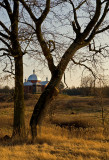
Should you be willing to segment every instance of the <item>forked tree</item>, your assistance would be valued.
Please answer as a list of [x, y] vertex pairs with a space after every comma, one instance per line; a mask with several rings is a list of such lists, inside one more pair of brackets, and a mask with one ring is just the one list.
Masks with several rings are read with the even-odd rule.
[[[75, 54], [79, 54], [80, 57], [82, 52], [78, 52], [81, 48], [85, 48], [87, 45], [91, 51], [95, 51], [95, 53], [102, 52], [100, 48], [92, 47], [91, 43], [95, 36], [97, 37], [99, 35], [108, 30], [109, 30], [109, 25], [105, 22], [108, 18], [109, 14], [109, 1], [107, 0], [94, 0], [96, 1], [90, 0], [81, 0], [77, 1], [69, 0], [63, 0], [57, 1], [47, 0], [43, 2], [43, 3], [37, 0], [30, 1], [20, 0], [19, 0], [26, 10], [30, 16], [34, 24], [33, 29], [39, 44], [42, 50], [42, 52], [48, 64], [48, 67], [51, 73], [51, 79], [48, 85], [44, 91], [41, 95], [37, 103], [34, 108], [30, 123], [32, 133], [33, 141], [37, 134], [37, 125], [40, 120], [43, 116], [43, 112], [47, 106], [53, 99], [58, 93], [58, 89], [57, 88], [61, 80], [67, 66], [71, 59], [76, 63], [73, 59], [73, 58]], [[54, 63], [54, 59], [50, 45], [48, 45], [48, 41], [46, 41], [44, 36], [43, 29], [43, 24], [50, 13], [51, 10], [54, 4], [57, 6], [61, 4], [65, 4], [63, 5], [67, 7], [67, 12], [69, 7], [69, 15], [66, 15], [66, 18], [69, 18], [69, 16], [73, 16], [72, 25], [72, 29], [75, 34], [74, 35], [76, 36], [71, 37], [72, 41], [69, 46], [63, 54], [60, 60], [57, 64]], [[42, 9], [41, 7], [38, 13], [35, 9], [33, 8], [38, 6], [38, 3], [42, 3]], [[54, 13], [58, 18], [58, 13], [56, 9], [57, 8], [55, 8], [52, 13]], [[55, 43], [55, 40], [50, 43], [51, 44]], [[85, 16], [87, 18], [84, 20]], [[68, 12], [65, 13], [68, 14]], [[51, 18], [53, 18], [52, 15]], [[50, 20], [50, 15], [49, 18]], [[55, 32], [54, 35], [55, 37]]]

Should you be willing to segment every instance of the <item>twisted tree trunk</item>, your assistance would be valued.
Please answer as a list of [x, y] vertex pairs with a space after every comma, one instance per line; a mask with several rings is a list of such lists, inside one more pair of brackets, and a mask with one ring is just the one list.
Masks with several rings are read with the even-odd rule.
[[34, 140], [37, 135], [37, 125], [39, 122], [43, 117], [43, 113], [45, 109], [50, 103], [54, 98], [54, 97], [58, 95], [59, 91], [57, 88], [59, 84], [61, 81], [62, 75], [58, 74], [60, 73], [56, 71], [55, 72], [52, 77], [48, 85], [45, 89], [43, 93], [41, 95], [36, 105], [35, 105], [33, 113], [31, 119], [30, 123], [32, 136], [33, 140], [34, 142]]
[[60, 62], [53, 72], [52, 71], [52, 76], [50, 81], [48, 85], [45, 89], [43, 93], [41, 95], [36, 105], [35, 105], [33, 113], [31, 119], [30, 123], [32, 136], [34, 142], [36, 135], [37, 137], [37, 125], [42, 117], [43, 115], [43, 113], [46, 108], [50, 103], [53, 99], [59, 92], [57, 88], [58, 87], [60, 83], [64, 72], [70, 60], [77, 50], [81, 48], [82, 46], [83, 45], [76, 43], [78, 42], [73, 42], [75, 43], [72, 43], [68, 49], [67, 48], [66, 54], [64, 54]]

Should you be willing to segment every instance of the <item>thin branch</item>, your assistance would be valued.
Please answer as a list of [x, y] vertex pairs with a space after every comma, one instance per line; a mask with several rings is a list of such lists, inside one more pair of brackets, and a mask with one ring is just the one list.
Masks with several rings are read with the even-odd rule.
[[21, 21], [18, 23], [25, 24], [29, 27], [31, 27], [35, 32], [35, 29], [32, 24], [25, 22], [21, 22]]
[[24, 7], [28, 12], [30, 16], [34, 22], [37, 22], [37, 19], [34, 15], [31, 8], [28, 6], [24, 0], [19, 0], [22, 4]]
[[0, 37], [0, 41], [2, 41], [2, 43], [6, 45], [11, 52], [12, 52], [12, 50], [9, 44], [4, 40]]
[[4, 0], [4, 2], [6, 6], [6, 10], [10, 19], [11, 21], [12, 19], [12, 10], [8, 1], [9, 0]]
[[97, 22], [100, 16], [101, 8], [101, 1], [100, 0], [96, 0], [96, 8], [95, 13], [93, 17], [86, 27], [83, 33], [82, 34], [83, 39], [85, 39], [88, 35]]
[[0, 24], [4, 30], [5, 31], [9, 34], [10, 34], [10, 32], [8, 28], [0, 21]]
[[49, 40], [48, 43], [49, 48], [50, 52], [53, 52], [55, 49], [55, 42], [53, 40]]
[[100, 30], [96, 31], [96, 34], [98, 34], [105, 31], [109, 29], [109, 24], [108, 26]]
[[[97, 49], [95, 45], [95, 43], [94, 39], [92, 45], [90, 42], [89, 45], [89, 51], [95, 52], [95, 55], [97, 53], [101, 53], [103, 49], [104, 51], [107, 47], [108, 49], [109, 47], [108, 45], [101, 47], [101, 44], [98, 49]], [[93, 44], [93, 48], [92, 46]]]
[[[89, 42], [93, 39], [98, 29], [102, 23], [106, 16], [109, 10], [108, 9], [109, 5], [109, 1], [108, 1], [105, 6], [104, 11], [100, 19], [95, 26], [90, 35], [86, 41]], [[108, 27], [105, 28], [108, 29]], [[99, 31], [98, 30], [98, 32], [99, 32]]]
[[[80, 26], [78, 21], [77, 18], [76, 10], [72, 1], [73, 0], [69, 0], [73, 8], [74, 16], [74, 22], [72, 23], [74, 31], [77, 33], [75, 34], [79, 34], [80, 32], [81, 27]], [[76, 23], [76, 27], [75, 25]]]
[[9, 50], [5, 48], [0, 48], [0, 51], [4, 51], [9, 52]]
[[96, 76], [92, 69], [86, 65], [80, 62], [76, 62], [73, 58], [71, 58], [72, 62], [77, 65], [79, 65], [84, 67], [90, 71], [94, 77]]
[[67, 88], [68, 88], [68, 86], [66, 82], [65, 71], [64, 74], [64, 82]]
[[23, 55], [26, 54], [26, 50], [28, 47], [31, 41], [33, 34], [32, 34], [29, 39], [29, 43], [28, 41], [26, 48], [25, 46], [25, 49], [23, 53]]
[[1, 32], [0, 31], [0, 36], [4, 37], [5, 39], [9, 40], [11, 38], [9, 36]]
[[88, 0], [85, 0], [79, 4], [75, 9], [77, 10]]
[[14, 71], [13, 67], [13, 63], [11, 58], [9, 58], [11, 57], [7, 55], [7, 57], [8, 57], [10, 61], [11, 67], [10, 66], [11, 71], [7, 70], [6, 70], [8, 66], [7, 62], [5, 63], [5, 67], [3, 68], [3, 72], [5, 72], [9, 73], [13, 75], [16, 75], [12, 72]]

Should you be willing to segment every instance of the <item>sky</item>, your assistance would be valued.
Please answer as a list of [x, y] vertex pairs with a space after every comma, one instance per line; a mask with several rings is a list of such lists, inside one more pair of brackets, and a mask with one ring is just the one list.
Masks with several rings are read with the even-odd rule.
[[[28, 79], [28, 78], [32, 73], [33, 75], [33, 71], [35, 68], [35, 72], [38, 77], [40, 77], [41, 81], [45, 81], [47, 76], [49, 81], [51, 77], [51, 76], [50, 72], [48, 68], [38, 64], [37, 62], [38, 61], [31, 58], [26, 55], [26, 56], [23, 57], [24, 63], [24, 69], [23, 80]], [[68, 68], [65, 72], [65, 76], [66, 78], [65, 80], [68, 87], [79, 87], [81, 84], [81, 79], [83, 71], [84, 68], [78, 67], [80, 66], [77, 66], [73, 67], [68, 70]], [[13, 78], [9, 79], [9, 78], [5, 80], [6, 81], [2, 80], [0, 82], [0, 86], [4, 86], [9, 85], [7, 86], [13, 87], [14, 85], [14, 80]], [[109, 79], [108, 74], [109, 76], [109, 59], [108, 57], [105, 61], [107, 63], [103, 64], [103, 67], [105, 68], [105, 72], [102, 74], [105, 74]], [[0, 68], [0, 73], [2, 73], [1, 76], [5, 75], [7, 75], [2, 72], [2, 68]], [[88, 72], [85, 72], [87, 73], [83, 72], [85, 73], [84, 76], [86, 76], [92, 73]], [[64, 78], [62, 78], [62, 82], [64, 83], [66, 89], [66, 86], [64, 82]], [[86, 69], [85, 71], [87, 71]]]
[[[55, 14], [60, 14], [60, 17], [63, 18], [62, 22], [61, 24], [59, 20], [57, 24], [57, 22], [54, 16], [53, 15], [53, 18], [51, 13], [50, 16], [47, 17], [51, 18], [52, 17], [52, 22], [51, 20], [49, 24], [49, 22], [45, 24], [46, 28], [48, 28], [52, 33], [52, 29], [54, 27], [56, 31], [63, 35], [63, 34], [73, 37], [72, 27], [69, 25], [73, 18], [73, 15], [71, 11], [70, 13], [69, 11], [69, 5], [66, 7], [65, 5], [60, 11], [60, 8], [57, 7], [54, 11], [57, 13]], [[28, 60], [25, 59], [27, 58], [24, 58], [27, 62], [26, 64], [27, 66], [24, 65], [24, 78], [28, 78], [29, 75], [33, 73], [33, 69], [35, 69], [36, 73], [41, 79], [41, 80], [45, 80], [47, 76], [50, 81], [50, 79], [51, 75], [48, 69], [41, 66], [37, 64], [37, 61], [32, 61], [32, 59], [30, 63], [28, 63]], [[83, 67], [75, 66], [77, 67], [73, 67], [68, 70], [66, 68], [65, 74], [66, 80], [66, 84], [67, 82], [68, 87], [73, 87], [71, 86], [79, 87], [81, 85], [81, 81], [82, 73], [84, 72], [82, 72], [84, 68]], [[86, 26], [86, 22], [87, 16], [85, 11], [84, 14], [80, 11], [81, 16], [79, 15], [78, 17], [80, 21], [79, 20], [81, 27], [85, 28], [84, 27], [84, 23]], [[109, 61], [109, 60], [108, 57], [103, 65], [106, 70], [105, 71], [103, 74], [107, 76], [109, 73], [108, 69]], [[101, 38], [102, 43], [104, 42], [108, 42], [108, 36], [106, 35], [101, 34], [101, 35], [98, 40], [98, 42]], [[89, 75], [90, 73], [85, 71], [84, 74], [84, 76]], [[66, 17], [65, 17], [63, 16], [66, 11]], [[69, 17], [67, 17], [67, 13], [68, 13]], [[68, 39], [65, 39], [66, 44], [67, 43], [66, 40]], [[64, 83], [63, 77], [62, 80]], [[58, 38], [58, 36], [55, 37]], [[63, 50], [62, 52], [64, 53]], [[69, 12], [70, 14], [69, 16]], [[81, 19], [82, 17], [82, 21]], [[52, 27], [51, 26], [52, 23]], [[71, 9], [72, 11], [72, 8]], [[66, 18], [66, 21], [65, 19]]]
[[[33, 73], [33, 69], [35, 69], [36, 75], [38, 75], [41, 79], [42, 81], [46, 80], [46, 78], [47, 76], [50, 81], [51, 75], [48, 69], [44, 67], [38, 63], [37, 64], [37, 60], [30, 59], [28, 56], [24, 56], [24, 80], [28, 78], [30, 74], [31, 75]], [[66, 82], [69, 88], [70, 87], [74, 86], [76, 87], [80, 86], [81, 81], [82, 69], [83, 68], [77, 67], [73, 68], [68, 71], [68, 70], [65, 71], [66, 81]], [[72, 27], [71, 30], [69, 30], [67, 24], [66, 27], [64, 26], [63, 30], [62, 27], [60, 23], [52, 24], [58, 26], [57, 28], [59, 29], [58, 31], [62, 30], [61, 31], [61, 33], [65, 32], [69, 34], [70, 34], [70, 31], [72, 35]], [[1, 86], [8, 85], [11, 87], [14, 86], [14, 79], [10, 79], [9, 81], [9, 79], [5, 81], [0, 81], [0, 84]], [[107, 76], [109, 72], [108, 69], [109, 61], [107, 60], [106, 59], [106, 64], [104, 65], [107, 70], [106, 69], [105, 73]], [[61, 14], [62, 12], [63, 14], [65, 10], [62, 10], [61, 12], [58, 10], [56, 11], [60, 13]], [[2, 71], [2, 68], [0, 68], [0, 73], [2, 73], [2, 77], [4, 75]], [[103, 37], [103, 42], [104, 40], [104, 39], [108, 41], [108, 38], [107, 37]], [[65, 24], [66, 22], [64, 21], [61, 23]], [[48, 28], [50, 28], [50, 25], [48, 25]], [[2, 19], [1, 15], [0, 18]], [[2, 17], [5, 18], [6, 18], [6, 17]], [[71, 16], [70, 19], [72, 18]], [[86, 73], [89, 74], [91, 73]], [[63, 77], [62, 80], [63, 82]], [[71, 12], [70, 14], [72, 14]], [[4, 16], [4, 14], [2, 15]]]

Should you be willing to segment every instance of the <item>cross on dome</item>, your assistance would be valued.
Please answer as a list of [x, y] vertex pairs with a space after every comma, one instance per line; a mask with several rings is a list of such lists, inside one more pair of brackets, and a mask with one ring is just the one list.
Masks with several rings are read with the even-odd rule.
[[35, 74], [35, 70], [33, 70], [33, 74]]

